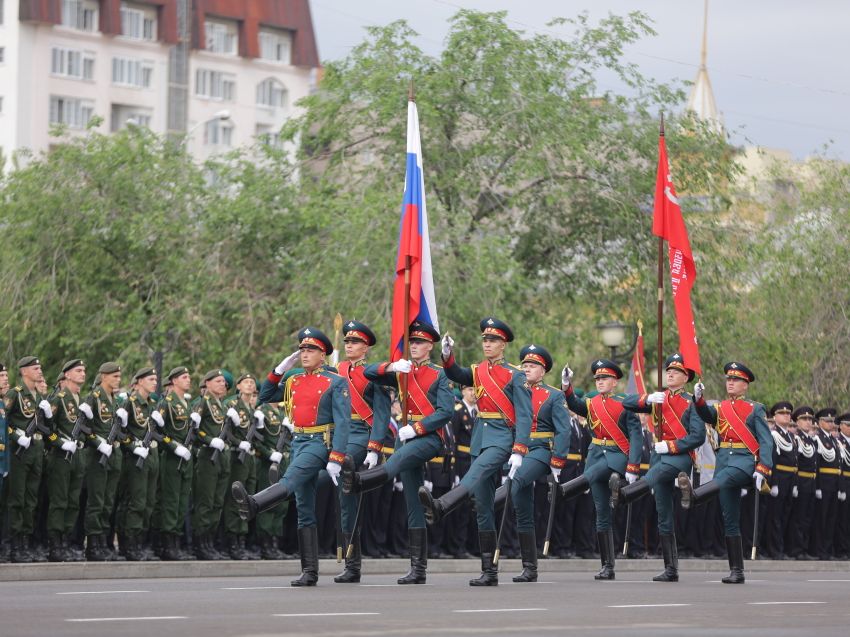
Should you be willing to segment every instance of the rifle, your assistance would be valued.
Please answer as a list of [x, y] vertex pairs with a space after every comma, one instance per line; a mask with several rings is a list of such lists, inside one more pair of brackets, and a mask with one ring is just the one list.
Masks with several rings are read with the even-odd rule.
[[[285, 446], [291, 446], [292, 442], [291, 436], [288, 429], [281, 423], [281, 431], [276, 445], [275, 446], [275, 451], [282, 454]], [[272, 464], [269, 470], [269, 480], [270, 484], [276, 484], [280, 479], [281, 475], [279, 463], [272, 463]]]
[[[82, 412], [79, 412], [72, 430], [70, 439], [76, 443], [81, 432], [87, 435], [91, 435], [91, 429], [85, 426], [84, 422], [85, 416]], [[93, 407], [91, 400], [93, 397], [93, 392], [98, 383], [94, 382], [91, 387], [88, 395], [84, 398], [83, 403], [89, 405], [89, 407]], [[68, 451], [65, 455], [65, 460], [70, 463], [72, 462], [73, 452]]]
[[[114, 448], [114, 443], [121, 428], [121, 421], [117, 414], [118, 413], [113, 413], [112, 426], [105, 442], [110, 446]], [[105, 467], [110, 456], [102, 454], [99, 462], [102, 467]], [[118, 407], [115, 407], [114, 412], [117, 412]]]
[[[227, 439], [232, 440], [232, 436], [229, 431], [230, 425], [230, 418], [225, 414], [224, 422], [220, 431], [219, 438], [223, 441]], [[211, 461], [213, 465], [216, 465], [220, 454], [220, 450], [215, 449], [211, 457]]]
[[[246, 440], [250, 445], [255, 441], [264, 442], [264, 437], [258, 430], [259, 419], [255, 417], [253, 420], [250, 428], [246, 435]], [[240, 450], [237, 458], [240, 464], [244, 464], [246, 452], [245, 450]]]
[[[28, 425], [24, 434], [27, 438], [32, 438], [34, 434], [38, 431], [45, 435], [50, 436], [52, 433], [51, 429], [41, 421], [40, 410], [36, 404], [35, 412], [32, 420]], [[53, 389], [46, 399], [48, 402], [54, 398], [58, 391], [61, 383], [57, 382], [53, 387]], [[18, 449], [14, 453], [19, 459], [22, 458], [26, 450], [23, 446], [18, 445]]]
[[[152, 440], [157, 440], [158, 442], [162, 442], [163, 438], [154, 432], [157, 423], [150, 423], [149, 421], [146, 434], [142, 441], [142, 446], [145, 448], [150, 449]], [[143, 468], [146, 458], [139, 456], [136, 462], [136, 468], [141, 471]]]
[[[192, 422], [190, 417], [188, 420], [189, 429], [182, 445], [191, 451], [193, 443], [194, 443], [196, 427], [194, 422]], [[197, 406], [194, 413], [198, 413], [200, 415], [203, 409], [203, 395], [201, 395]], [[184, 459], [181, 457], [178, 463], [177, 470], [182, 474], [184, 470], [183, 465]]]

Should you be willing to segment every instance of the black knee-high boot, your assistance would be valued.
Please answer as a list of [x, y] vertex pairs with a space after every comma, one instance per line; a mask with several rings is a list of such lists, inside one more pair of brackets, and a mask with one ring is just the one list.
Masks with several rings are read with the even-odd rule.
[[398, 579], [398, 584], [426, 584], [427, 557], [428, 553], [427, 527], [414, 527], [409, 529], [410, 554], [411, 566], [410, 571], [403, 577]]
[[315, 586], [318, 580], [318, 542], [317, 527], [305, 527], [297, 529], [301, 559], [302, 574], [298, 579], [291, 581], [291, 586], [298, 587], [311, 586]]
[[538, 565], [537, 554], [536, 530], [518, 531], [523, 570], [519, 576], [512, 577], [514, 582], [536, 582], [538, 577], [537, 566]]

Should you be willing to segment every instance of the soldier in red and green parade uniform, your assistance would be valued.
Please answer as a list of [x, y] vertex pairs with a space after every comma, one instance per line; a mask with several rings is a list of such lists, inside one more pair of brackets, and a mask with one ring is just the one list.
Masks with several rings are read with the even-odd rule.
[[[316, 492], [320, 470], [325, 469], [333, 482], [337, 484], [348, 441], [351, 413], [351, 403], [348, 384], [345, 378], [329, 370], [325, 364], [325, 357], [334, 351], [330, 339], [316, 328], [308, 327], [298, 333], [299, 352], [286, 358], [264, 381], [259, 398], [260, 402], [285, 402], [287, 415], [291, 422], [293, 437], [290, 465], [279, 482], [254, 495], [250, 495], [242, 484], [237, 482], [232, 485], [232, 496], [240, 506], [240, 514], [246, 521], [286, 500], [290, 493], [295, 492], [298, 514], [298, 535], [301, 557], [302, 576], [291, 582], [292, 586], [315, 586], [318, 580], [318, 540], [315, 511]], [[294, 366], [299, 357], [304, 371], [288, 377], [283, 388], [280, 384], [284, 374]]]
[[[250, 493], [255, 493], [257, 489], [257, 473], [258, 463], [256, 453], [257, 440], [263, 436], [265, 415], [261, 410], [256, 409], [258, 385], [255, 377], [251, 374], [244, 374], [236, 381], [237, 395], [223, 402], [225, 407], [235, 409], [239, 416], [239, 425], [232, 428], [233, 444], [230, 450], [230, 476], [227, 483], [241, 482]], [[228, 548], [231, 559], [236, 560], [260, 559], [259, 555], [246, 548], [246, 541], [248, 530], [248, 523], [239, 516], [239, 505], [231, 498], [224, 497], [224, 526], [228, 541]], [[249, 441], [247, 435], [256, 419], [259, 438]]]
[[[38, 501], [39, 484], [41, 480], [44, 444], [43, 437], [51, 431], [44, 422], [50, 419], [53, 414], [51, 406], [36, 386], [43, 378], [40, 361], [36, 356], [26, 356], [17, 363], [21, 374], [21, 383], [11, 388], [4, 397], [11, 462], [8, 489], [8, 529], [11, 547], [10, 558], [11, 562], [33, 562], [33, 557], [29, 550], [29, 536], [35, 531], [34, 511]], [[25, 432], [35, 417], [39, 419], [40, 427], [29, 437]]]
[[743, 546], [740, 528], [741, 500], [741, 488], [751, 488], [755, 480], [755, 488], [761, 491], [772, 471], [773, 459], [773, 439], [765, 417], [766, 413], [763, 405], [744, 397], [749, 384], [755, 380], [754, 374], [743, 364], [731, 361], [724, 366], [728, 398], [715, 407], [705, 403], [703, 383], [696, 383], [694, 395], [694, 404], [700, 417], [718, 432], [720, 440], [717, 452], [714, 479], [694, 489], [685, 473], [680, 474], [678, 480], [682, 495], [682, 507], [686, 509], [705, 502], [714, 496], [719, 496], [725, 529], [730, 575], [722, 579], [723, 583], [737, 584], [745, 582], [743, 567]]
[[674, 489], [679, 473], [690, 473], [694, 463], [696, 451], [706, 441], [705, 425], [693, 405], [693, 395], [685, 390], [685, 384], [693, 380], [694, 372], [685, 366], [682, 355], [677, 352], [667, 358], [665, 365], [668, 389], [662, 392], [630, 395], [623, 399], [623, 407], [631, 412], [651, 414], [652, 420], [650, 426], [653, 430], [654, 448], [650, 457], [650, 469], [644, 477], [638, 480], [638, 473], [626, 473], [627, 486], [623, 487], [619, 475], [613, 473], [609, 482], [612, 508], [626, 506], [652, 491], [654, 495], [658, 517], [658, 524], [665, 569], [663, 573], [654, 577], [653, 581], [678, 582], [678, 559], [674, 523]]
[[[407, 575], [398, 579], [398, 584], [424, 584], [426, 580], [428, 545], [424, 512], [418, 498], [418, 492], [425, 482], [424, 464], [437, 457], [443, 447], [443, 427], [453, 417], [454, 397], [447, 378], [441, 367], [430, 360], [430, 353], [439, 335], [433, 327], [421, 321], [414, 321], [411, 325], [409, 338], [411, 361], [402, 359], [395, 362], [370, 365], [365, 371], [365, 379], [400, 393], [400, 374], [408, 374], [408, 425], [399, 429], [395, 450], [385, 464], [355, 473], [356, 464], [347, 458], [343, 466], [343, 491], [350, 494], [364, 493], [392, 481], [400, 474], [408, 513], [408, 529], [411, 557], [411, 568]], [[376, 462], [387, 428], [383, 426], [381, 440], [370, 442], [370, 455], [374, 453]], [[388, 425], [390, 414], [390, 404], [387, 398], [387, 409], [384, 420]]]
[[117, 530], [127, 561], [159, 561], [157, 557], [143, 548], [142, 543], [148, 529], [155, 502], [160, 470], [157, 440], [151, 439], [147, 447], [143, 440], [152, 432], [164, 426], [164, 419], [157, 409], [157, 402], [152, 395], [156, 391], [158, 379], [154, 367], [145, 367], [138, 370], [134, 378], [135, 388], [124, 405], [128, 415], [127, 435], [129, 439], [121, 444], [124, 457], [122, 465], [122, 480], [119, 489], [121, 496], [116, 521]]
[[[566, 462], [571, 431], [565, 397], [562, 391], [543, 382], [544, 375], [552, 369], [553, 361], [548, 351], [538, 344], [529, 344], [522, 348], [520, 355], [521, 366], [531, 387], [532, 420], [531, 439], [527, 454], [511, 482], [511, 500], [514, 504], [523, 570], [520, 575], [513, 577], [514, 582], [537, 582], [537, 541], [534, 516], [534, 491], [536, 481], [551, 472], [556, 482]], [[496, 491], [496, 508], [503, 506], [506, 501], [507, 484]]]
[[837, 441], [833, 436], [834, 423], [837, 410], [833, 408], [826, 408], [818, 411], [815, 415], [816, 427], [813, 431], [818, 459], [818, 465], [815, 494], [817, 501], [815, 507], [815, 525], [817, 541], [817, 555], [820, 560], [835, 561], [834, 550], [834, 537], [839, 499], [839, 493], [843, 493], [843, 481], [841, 473], [841, 454]]
[[[274, 465], [280, 475], [284, 474], [289, 464], [290, 446], [285, 444], [277, 451], [280, 436], [284, 435], [288, 438], [289, 434], [283, 424], [284, 417], [281, 403], [262, 403], [258, 408], [264, 415], [263, 441], [255, 445], [258, 456], [257, 481], [257, 490], [262, 491], [271, 486], [269, 474]], [[291, 555], [284, 554], [279, 548], [278, 543], [283, 534], [283, 524], [288, 508], [288, 502], [284, 502], [258, 515], [256, 527], [261, 549], [261, 558], [268, 560], [293, 559]]]
[[81, 413], [85, 419], [84, 426], [88, 429], [94, 416], [92, 409], [93, 395], [86, 396], [86, 402], [81, 402], [81, 389], [86, 379], [86, 370], [82, 359], [74, 359], [63, 365], [64, 388], [56, 394], [50, 402], [54, 413], [51, 423], [52, 434], [48, 437], [51, 448], [49, 460], [51, 477], [48, 486], [49, 504], [47, 522], [49, 549], [48, 561], [85, 561], [82, 556], [78, 557], [70, 551], [69, 540], [78, 516], [80, 495], [86, 467], [86, 451], [83, 447], [84, 435], [81, 430], [75, 438], [71, 435]]
[[465, 503], [474, 493], [476, 500], [482, 567], [482, 574], [469, 582], [471, 586], [498, 586], [498, 568], [494, 561], [498, 538], [496, 532], [494, 503], [496, 490], [499, 486], [502, 466], [508, 461], [511, 479], [522, 463], [531, 441], [532, 413], [530, 385], [521, 369], [508, 363], [503, 356], [506, 344], [515, 340], [511, 329], [501, 320], [490, 317], [481, 320], [482, 347], [486, 360], [480, 364], [465, 368], [456, 363], [453, 352], [454, 341], [447, 335], [443, 338], [442, 349], [445, 375], [456, 383], [475, 387], [479, 410], [473, 433], [471, 452], [473, 461], [469, 471], [455, 488], [436, 500], [425, 487], [419, 488], [419, 498], [425, 510], [425, 519], [430, 525]]
[[838, 498], [837, 519], [835, 537], [835, 547], [836, 557], [843, 561], [850, 560], [850, 501], [847, 497], [847, 491], [850, 486], [850, 413], [836, 416], [836, 421], [839, 426], [839, 433], [836, 439], [841, 460], [842, 478]]
[[590, 398], [577, 398], [571, 382], [573, 372], [566, 366], [562, 373], [562, 383], [569, 409], [579, 416], [585, 418], [593, 433], [593, 438], [588, 451], [584, 472], [581, 476], [561, 485], [555, 493], [560, 498], [568, 499], [581, 495], [590, 487], [596, 510], [596, 527], [602, 567], [594, 579], [603, 580], [615, 579], [615, 555], [609, 485], [612, 474], [639, 474], [643, 443], [641, 423], [637, 415], [625, 409], [622, 395], [614, 395], [618, 380], [624, 375], [619, 366], [607, 359], [598, 359], [591, 364], [591, 371], [594, 375], [598, 394]]
[[191, 375], [186, 367], [180, 366], [171, 370], [166, 377], [172, 388], [159, 404], [159, 413], [163, 419], [160, 467], [160, 503], [158, 519], [158, 530], [161, 535], [162, 549], [160, 557], [167, 561], [181, 561], [194, 560], [195, 556], [189, 554], [182, 550], [180, 539], [184, 533], [184, 524], [189, 505], [189, 499], [194, 464], [190, 448], [184, 445], [190, 433], [197, 425], [190, 418], [191, 410], [183, 395], [191, 388]]
[[[193, 544], [198, 560], [220, 560], [229, 558], [216, 550], [213, 544], [215, 534], [218, 528], [229, 482], [231, 457], [228, 453], [230, 437], [225, 434], [239, 426], [240, 418], [235, 408], [226, 408], [222, 402], [228, 388], [224, 370], [214, 368], [204, 376], [205, 391], [189, 418], [198, 425], [196, 441], [199, 450], [195, 461], [192, 490], [193, 510], [191, 523], [194, 535]], [[225, 418], [230, 422], [225, 429]]]

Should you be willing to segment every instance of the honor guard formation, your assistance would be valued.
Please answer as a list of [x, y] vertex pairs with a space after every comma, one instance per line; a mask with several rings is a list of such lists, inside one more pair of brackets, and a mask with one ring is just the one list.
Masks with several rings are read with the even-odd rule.
[[[379, 341], [369, 327], [355, 319], [342, 324], [345, 360], [332, 366], [333, 342], [319, 329], [307, 326], [298, 333], [297, 348], [261, 381], [248, 372], [236, 379], [224, 369], [213, 369], [197, 379], [187, 367], [175, 367], [161, 380], [152, 366], [130, 373], [115, 362], [68, 360], [50, 389], [39, 357], [23, 357], [12, 374], [0, 364], [0, 514], [5, 520], [1, 562], [300, 559], [302, 573], [292, 586], [316, 586], [320, 559], [336, 557], [345, 564], [334, 583], [360, 583], [362, 557], [410, 557], [410, 569], [397, 584], [425, 584], [429, 559], [481, 557], [481, 573], [470, 586], [498, 586], [500, 556], [521, 558], [522, 567], [513, 582], [537, 582], [539, 559], [596, 558], [602, 565], [595, 579], [615, 580], [617, 554], [632, 559], [660, 556], [664, 566], [654, 581], [678, 582], [680, 558], [728, 559], [730, 573], [723, 583], [745, 583], [744, 559], [850, 560], [850, 507], [845, 494], [850, 465], [850, 414], [781, 401], [768, 408], [748, 397], [757, 375], [739, 361], [725, 364], [726, 398], [711, 401], [679, 352], [666, 358], [666, 390], [647, 394], [616, 393], [624, 371], [613, 361], [599, 357], [590, 366], [596, 389], [587, 393], [573, 385], [574, 372], [565, 365], [556, 386], [545, 380], [555, 363], [543, 344], [526, 344], [515, 366], [503, 354], [515, 334], [505, 322], [489, 316], [480, 322], [482, 361], [464, 368], [455, 359], [454, 340], [418, 319], [409, 325], [409, 359], [369, 363], [370, 349]], [[200, 381], [200, 396], [189, 394], [194, 381]]]

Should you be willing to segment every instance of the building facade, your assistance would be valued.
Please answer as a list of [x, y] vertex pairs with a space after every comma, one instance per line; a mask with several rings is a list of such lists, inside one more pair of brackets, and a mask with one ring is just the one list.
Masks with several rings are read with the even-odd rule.
[[[199, 159], [231, 147], [252, 143], [257, 135], [276, 144], [275, 133], [293, 112], [293, 103], [310, 92], [319, 63], [308, 0], [0, 0], [0, 149], [7, 158], [15, 149], [49, 150], [53, 139], [49, 136], [50, 124], [65, 124], [72, 135], [83, 135], [93, 115], [105, 118], [100, 130], [116, 132], [130, 125], [145, 126], [158, 133], [193, 131], [186, 147]], [[215, 117], [225, 109], [230, 115], [226, 120]]]

